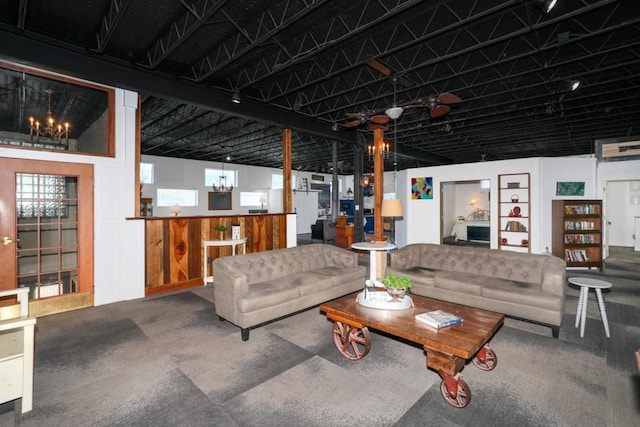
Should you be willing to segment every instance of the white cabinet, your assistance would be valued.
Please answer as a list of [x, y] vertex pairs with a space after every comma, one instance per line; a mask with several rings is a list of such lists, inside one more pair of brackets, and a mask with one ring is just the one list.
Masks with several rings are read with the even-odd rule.
[[33, 402], [33, 374], [34, 352], [34, 327], [36, 319], [28, 316], [28, 296], [29, 288], [20, 288], [12, 290], [0, 291], [0, 298], [17, 296], [20, 307], [20, 315], [9, 319], [0, 320], [0, 404], [22, 398], [22, 414], [32, 410]]

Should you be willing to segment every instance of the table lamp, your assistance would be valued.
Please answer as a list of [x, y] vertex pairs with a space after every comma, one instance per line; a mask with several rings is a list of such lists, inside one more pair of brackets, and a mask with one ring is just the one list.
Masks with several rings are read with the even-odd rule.
[[[402, 204], [400, 199], [383, 199], [382, 203], [381, 212], [381, 217], [392, 218], [403, 217], [403, 211]], [[395, 221], [393, 221], [392, 224], [391, 234], [395, 242]]]

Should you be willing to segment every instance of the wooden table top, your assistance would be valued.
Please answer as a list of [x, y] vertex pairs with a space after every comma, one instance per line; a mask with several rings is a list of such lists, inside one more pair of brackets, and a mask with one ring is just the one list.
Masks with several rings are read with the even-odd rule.
[[[364, 307], [356, 302], [359, 291], [320, 305], [320, 311], [325, 312], [329, 319], [360, 328], [367, 326], [423, 345], [425, 349], [455, 356], [465, 359], [471, 359], [477, 352], [494, 334], [503, 323], [505, 315], [497, 313], [415, 295], [410, 295], [414, 303], [414, 307], [404, 310], [388, 310]], [[446, 311], [463, 318], [463, 323], [436, 330], [416, 320], [414, 315], [439, 309]]]

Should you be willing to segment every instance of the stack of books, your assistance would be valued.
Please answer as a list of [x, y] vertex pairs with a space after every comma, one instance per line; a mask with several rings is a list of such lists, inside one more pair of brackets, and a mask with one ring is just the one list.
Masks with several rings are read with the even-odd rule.
[[435, 329], [439, 329], [453, 325], [463, 323], [463, 318], [442, 310], [436, 310], [434, 311], [428, 312], [415, 315], [416, 320], [421, 322]]

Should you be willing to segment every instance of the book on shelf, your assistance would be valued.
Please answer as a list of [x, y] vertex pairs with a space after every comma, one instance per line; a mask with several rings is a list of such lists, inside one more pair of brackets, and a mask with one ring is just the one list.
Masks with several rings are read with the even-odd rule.
[[438, 329], [457, 324], [463, 323], [463, 318], [442, 310], [436, 310], [428, 312], [415, 315], [416, 320], [436, 329]]

